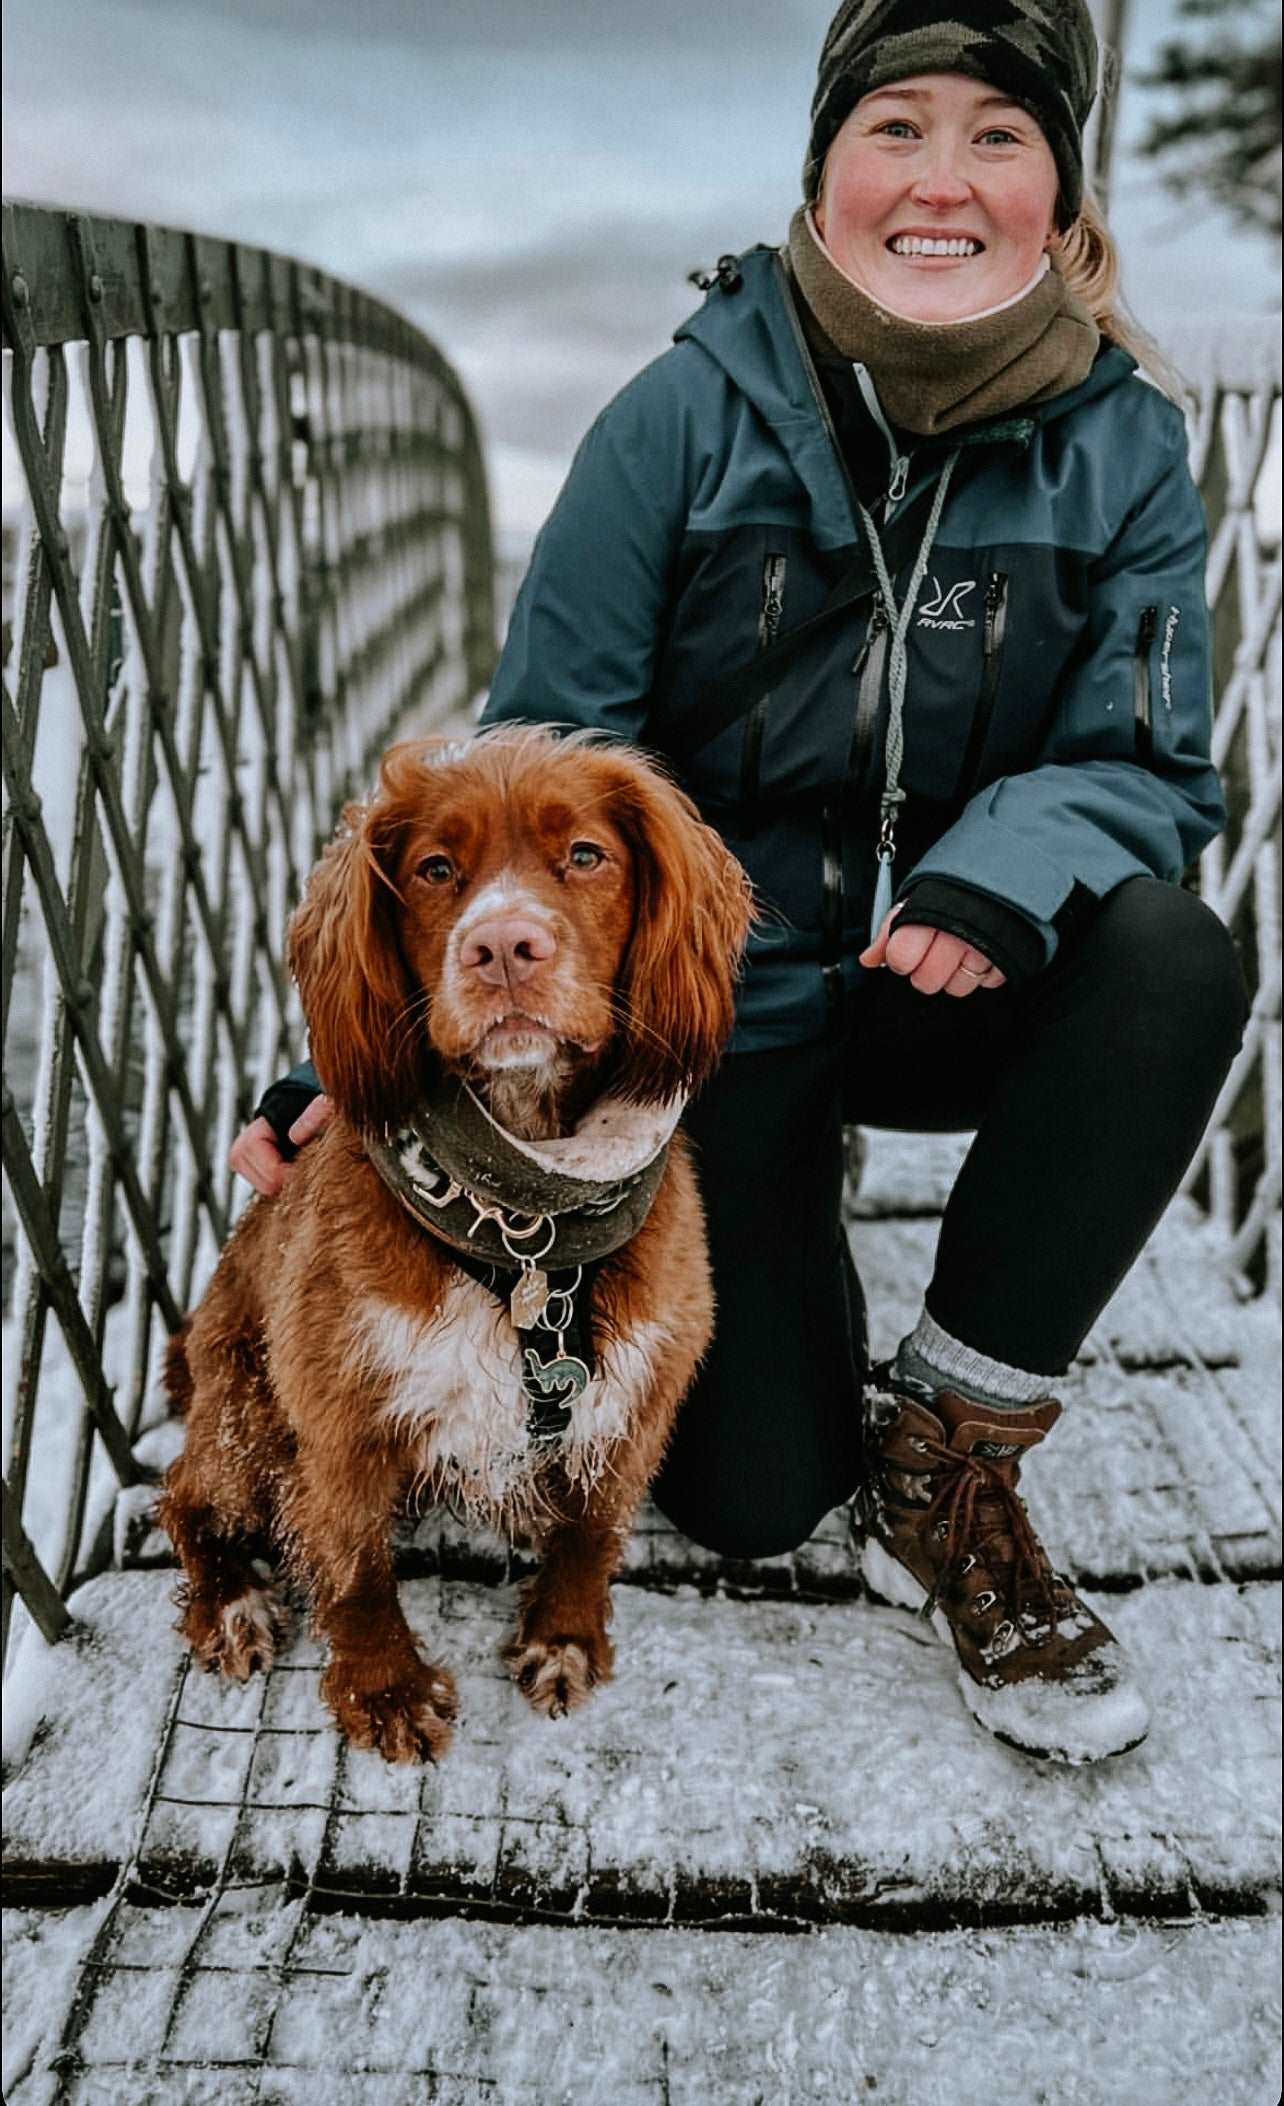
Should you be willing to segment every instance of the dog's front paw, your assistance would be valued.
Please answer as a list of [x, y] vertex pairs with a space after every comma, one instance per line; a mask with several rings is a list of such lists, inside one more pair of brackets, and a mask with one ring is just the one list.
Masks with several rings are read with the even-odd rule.
[[379, 1753], [387, 1762], [411, 1764], [440, 1761], [449, 1747], [459, 1702], [453, 1679], [446, 1669], [417, 1661], [373, 1689], [359, 1663], [340, 1657], [333, 1659], [322, 1680], [321, 1693], [352, 1745]]
[[177, 1628], [190, 1645], [197, 1661], [208, 1672], [220, 1671], [233, 1680], [244, 1681], [257, 1671], [269, 1671], [277, 1650], [288, 1634], [289, 1620], [284, 1603], [272, 1588], [252, 1585], [232, 1601], [220, 1602], [198, 1591], [179, 1595], [184, 1611]]
[[514, 1681], [536, 1711], [551, 1718], [561, 1717], [585, 1702], [595, 1685], [611, 1677], [614, 1651], [604, 1633], [573, 1636], [560, 1635], [546, 1640], [527, 1639], [519, 1634], [504, 1648], [502, 1656]]

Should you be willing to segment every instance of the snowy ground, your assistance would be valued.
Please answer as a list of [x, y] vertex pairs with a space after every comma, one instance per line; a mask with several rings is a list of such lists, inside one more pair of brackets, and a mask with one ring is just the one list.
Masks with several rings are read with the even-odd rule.
[[[76, 1595], [77, 1634], [50, 1652], [28, 1637], [8, 1694], [6, 2098], [15, 2106], [50, 2101], [472, 2102], [740, 2102], [875, 2098], [901, 2106], [969, 2106], [974, 2098], [1065, 2106], [1273, 2105], [1279, 2094], [1279, 1471], [1277, 1319], [1219, 1288], [1208, 1233], [1179, 1205], [1095, 1330], [1067, 1388], [1067, 1418], [1026, 1475], [1036, 1520], [1127, 1643], [1157, 1711], [1147, 1744], [1101, 1769], [1071, 1772], [1032, 1763], [986, 1739], [962, 1713], [948, 1660], [917, 1622], [860, 1597], [841, 1513], [794, 1557], [727, 1568], [648, 1515], [616, 1585], [617, 1678], [569, 1721], [530, 1715], [495, 1658], [514, 1608], [513, 1577], [498, 1548], [429, 1521], [406, 1546], [403, 1593], [410, 1620], [459, 1677], [463, 1711], [454, 1749], [439, 1770], [407, 1773], [341, 1748], [317, 1699], [316, 1647], [303, 1635], [268, 1677], [240, 1690], [188, 1672], [172, 1629], [171, 1576], [137, 1494], [117, 1516], [123, 1563]], [[957, 1144], [876, 1140], [851, 1227], [880, 1352], [913, 1318]]]
[[[309, 1915], [300, 1902], [256, 1895], [226, 1901], [202, 1927], [196, 1908], [122, 1910], [121, 1962], [79, 2040], [83, 2068], [68, 2096], [103, 2106], [143, 2100], [188, 2106], [416, 2106], [497, 2100], [527, 2106], [701, 2106], [811, 2100], [907, 2106], [1170, 2106], [1275, 2106], [1280, 1960], [1278, 1924], [1121, 1925], [1080, 1922], [1056, 1931], [969, 1931], [898, 1938], [842, 1927], [804, 1936], [723, 1937], [687, 1930], [565, 1932], [454, 1921], [401, 1922]], [[102, 1910], [15, 1914], [7, 1927], [13, 2106], [53, 2099], [54, 2076], [40, 2070], [39, 2004], [66, 1984]], [[203, 1926], [205, 1958], [169, 2019], [183, 1953]]]

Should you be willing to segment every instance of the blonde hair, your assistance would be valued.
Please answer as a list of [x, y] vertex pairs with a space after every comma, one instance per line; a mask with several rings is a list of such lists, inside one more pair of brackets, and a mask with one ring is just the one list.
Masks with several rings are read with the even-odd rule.
[[1091, 312], [1103, 335], [1129, 352], [1162, 392], [1183, 407], [1192, 392], [1188, 383], [1150, 335], [1130, 313], [1120, 291], [1120, 267], [1117, 246], [1098, 205], [1086, 189], [1076, 219], [1049, 245], [1052, 262], [1070, 289]]

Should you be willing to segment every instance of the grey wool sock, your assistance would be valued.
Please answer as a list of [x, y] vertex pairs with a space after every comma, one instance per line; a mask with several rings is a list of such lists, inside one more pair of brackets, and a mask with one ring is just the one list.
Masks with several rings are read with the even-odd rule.
[[899, 1345], [895, 1360], [896, 1371], [938, 1390], [946, 1389], [997, 1410], [1022, 1410], [1053, 1395], [1056, 1378], [1016, 1368], [976, 1351], [941, 1328], [924, 1308], [914, 1329]]

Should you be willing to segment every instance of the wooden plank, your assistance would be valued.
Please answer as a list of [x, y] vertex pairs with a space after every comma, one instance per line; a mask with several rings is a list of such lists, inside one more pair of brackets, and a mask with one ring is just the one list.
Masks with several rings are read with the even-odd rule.
[[[400, 1893], [413, 1906], [649, 1921], [899, 1924], [905, 1928], [1049, 1918], [1106, 1910], [1185, 1915], [1194, 1900], [1236, 1911], [1262, 1906], [1276, 1884], [1279, 1835], [1278, 1600], [1275, 1588], [1162, 1582], [1106, 1604], [1156, 1704], [1156, 1727], [1141, 1750], [1080, 1773], [1032, 1762], [985, 1738], [961, 1709], [949, 1656], [911, 1616], [868, 1604], [743, 1603], [616, 1589], [617, 1678], [571, 1719], [550, 1723], [530, 1713], [495, 1658], [514, 1611], [514, 1590], [415, 1580], [402, 1588], [410, 1621], [459, 1679], [463, 1713], [454, 1749], [438, 1770], [389, 1769], [376, 1757], [342, 1750], [316, 1697], [316, 1645], [301, 1637], [268, 1680], [237, 1688], [194, 1673], [186, 1677], [138, 1859], [144, 1875], [186, 1891], [213, 1877], [311, 1876], [336, 1894]], [[92, 1581], [75, 1599], [78, 1635], [44, 1654], [41, 1708], [47, 1724], [6, 1795], [7, 1863], [19, 1899], [24, 1867], [119, 1863], [132, 1847], [181, 1654], [171, 1629], [167, 1575], [125, 1574]]]
[[[1061, 2106], [1171, 2106], [1180, 2099], [1258, 2106], [1279, 2095], [1279, 1927], [1277, 1923], [1108, 1924], [943, 1934], [906, 1939], [842, 1928], [802, 1937], [577, 1929], [300, 1917], [300, 1905], [269, 1895], [231, 1897], [208, 1922], [196, 1907], [123, 1909], [82, 2035], [67, 2097], [131, 2106], [163, 2097], [240, 2106], [265, 2098], [295, 2106], [409, 2106], [428, 2097], [455, 2105], [484, 2097], [504, 2106], [728, 2106], [816, 2098], [955, 2106], [965, 2096], [1011, 2106], [1052, 2098]], [[79, 1957], [97, 1929], [97, 1911], [79, 1910], [62, 1919], [14, 1913], [7, 1920], [6, 2066], [17, 2074], [12, 2106], [44, 2097]], [[271, 2019], [262, 2069], [234, 2066], [255, 2053]], [[163, 2029], [181, 1978], [181, 1997], [167, 2041]]]

